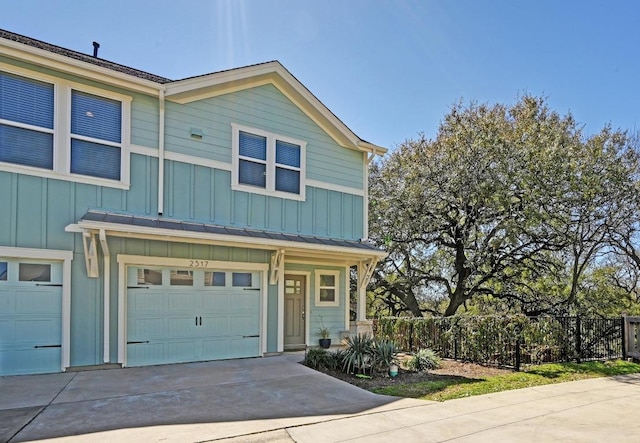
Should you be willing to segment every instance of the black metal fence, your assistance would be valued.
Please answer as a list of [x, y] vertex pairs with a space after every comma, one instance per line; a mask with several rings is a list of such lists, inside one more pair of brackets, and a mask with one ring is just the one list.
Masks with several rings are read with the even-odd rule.
[[420, 348], [432, 348], [442, 357], [504, 367], [512, 367], [519, 371], [521, 364], [534, 364], [550, 362], [608, 360], [624, 357], [624, 318], [546, 317], [515, 316], [461, 316], [441, 318], [382, 318], [374, 321], [374, 332], [376, 336], [394, 340], [402, 351], [413, 352]]

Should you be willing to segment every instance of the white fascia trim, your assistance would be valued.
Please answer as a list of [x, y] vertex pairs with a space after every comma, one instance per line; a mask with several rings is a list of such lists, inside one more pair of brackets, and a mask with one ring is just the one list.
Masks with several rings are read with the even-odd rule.
[[[347, 148], [370, 152], [377, 151], [384, 154], [387, 150], [362, 140], [339, 119], [278, 61], [268, 63], [231, 70], [178, 81], [168, 84], [166, 98], [181, 95], [172, 99], [182, 104], [244, 89], [268, 84], [272, 84], [322, 127], [327, 130], [322, 122], [313, 117], [314, 112], [320, 115], [329, 124], [338, 131], [348, 144]], [[218, 88], [223, 84], [237, 82], [237, 86], [233, 85], [228, 88]], [[219, 87], [209, 92], [199, 90]], [[308, 106], [315, 112], [304, 110]], [[250, 80], [255, 77], [255, 81]], [[193, 90], [193, 94], [188, 93]]]
[[127, 74], [72, 58], [10, 40], [0, 38], [0, 52], [9, 57], [44, 67], [75, 75], [92, 80], [147, 94], [158, 95], [159, 90], [166, 88], [162, 84]]
[[131, 146], [130, 144], [130, 153], [132, 154], [136, 154], [151, 157], [157, 158], [159, 157], [159, 153], [158, 149], [139, 145], [132, 144]]
[[[193, 156], [185, 154], [168, 151], [164, 151], [164, 159], [183, 163], [190, 164], [228, 171], [232, 171], [232, 165], [229, 163]], [[131, 153], [156, 158], [160, 157], [157, 149], [138, 145], [131, 145], [130, 150]]]
[[365, 191], [361, 189], [340, 185], [329, 183], [311, 179], [307, 179], [306, 182], [307, 186], [334, 191], [342, 193], [354, 195], [364, 197]]
[[192, 232], [158, 228], [151, 228], [129, 225], [90, 221], [81, 221], [76, 224], [72, 224], [65, 227], [65, 232], [80, 232], [84, 230], [107, 231], [108, 235], [153, 239], [161, 241], [181, 241], [190, 240], [196, 243], [209, 243], [255, 249], [285, 249], [285, 251], [299, 251], [341, 254], [353, 257], [378, 257], [383, 258], [387, 256], [387, 252], [374, 250], [363, 250], [356, 248], [297, 242], [291, 242], [253, 237], [243, 237], [228, 235], [219, 235], [207, 233]]
[[130, 190], [130, 183], [127, 182], [117, 181], [73, 174], [60, 173], [55, 171], [21, 165], [0, 162], [0, 171], [33, 176], [50, 179], [54, 179], [71, 182], [106, 187], [124, 190]]
[[61, 358], [60, 367], [63, 372], [70, 366], [70, 340], [71, 318], [71, 262], [73, 259], [73, 251], [14, 247], [0, 246], [0, 257], [20, 258], [59, 261], [63, 261], [62, 292], [62, 308], [61, 321], [62, 325], [61, 344]]
[[169, 151], [165, 151], [164, 158], [168, 160], [201, 166], [228, 171], [232, 170], [231, 164], [214, 160], [197, 157], [185, 154], [177, 153]]

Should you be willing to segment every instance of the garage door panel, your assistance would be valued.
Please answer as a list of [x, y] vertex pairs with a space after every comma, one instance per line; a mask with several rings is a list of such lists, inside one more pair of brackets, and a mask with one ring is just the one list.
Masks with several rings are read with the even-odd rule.
[[1, 287], [0, 292], [0, 312], [3, 314], [11, 314], [16, 312], [16, 299], [15, 292]]
[[140, 290], [140, 292], [136, 292], [130, 291], [128, 303], [128, 308], [130, 312], [138, 313], [147, 312], [151, 313], [156, 312], [166, 312], [167, 308], [167, 294], [158, 291], [144, 290]]
[[[9, 264], [6, 279], [0, 283], [0, 376], [57, 372], [61, 371], [62, 319], [62, 263], [46, 263], [35, 260], [22, 260], [18, 258], [5, 261]], [[28, 270], [47, 268], [46, 278], [30, 281]]]
[[43, 345], [60, 344], [61, 331], [59, 319], [54, 317], [50, 319], [20, 319], [15, 321], [15, 335], [16, 339], [22, 342], [32, 343], [35, 345]]
[[162, 317], [141, 318], [130, 320], [128, 327], [128, 333], [129, 341], [138, 340], [144, 340], [152, 338], [157, 338], [166, 337], [166, 318]]
[[234, 294], [232, 304], [232, 309], [235, 311], [242, 311], [240, 310], [249, 311], [254, 311], [255, 309], [256, 303], [259, 303], [259, 294], [255, 292], [251, 291], [252, 292], [246, 291], [248, 292], [241, 292]]
[[194, 331], [196, 328], [196, 322], [199, 320], [194, 316], [187, 316], [167, 318], [167, 330], [166, 337], [194, 337]]
[[215, 315], [202, 316], [202, 327], [198, 331], [200, 336], [211, 337], [220, 337], [228, 335], [229, 325], [229, 320], [227, 316]]
[[38, 314], [42, 313], [60, 315], [61, 313], [61, 302], [62, 294], [60, 288], [50, 289], [48, 290], [44, 289], [26, 290], [20, 290], [16, 291], [16, 313], [23, 313]]
[[258, 316], [250, 315], [234, 315], [230, 317], [229, 326], [230, 336], [236, 336], [254, 335], [259, 334], [260, 330], [259, 331], [260, 325]]
[[186, 341], [173, 341], [168, 343], [166, 348], [167, 352], [167, 361], [172, 363], [193, 361], [197, 360], [196, 347], [196, 342], [192, 340]]
[[131, 344], [127, 345], [127, 353], [129, 360], [129, 366], [139, 366], [157, 364], [165, 359], [165, 343], [141, 343], [139, 344]]
[[30, 348], [23, 348], [21, 349], [16, 349], [0, 350], [0, 366], [1, 370], [0, 375], [5, 374], [17, 375], [39, 373], [56, 372], [60, 371], [60, 363], [61, 353], [60, 348], [42, 348], [38, 349]]
[[[260, 318], [261, 296], [259, 288], [232, 287], [231, 271], [211, 271], [226, 274], [227, 279], [221, 279], [223, 286], [208, 286], [201, 278], [205, 273], [194, 272], [193, 285], [172, 285], [166, 277], [162, 287], [144, 288], [128, 288], [128, 323], [127, 340], [142, 343], [127, 345], [127, 364], [131, 366], [260, 356]], [[167, 300], [160, 305], [153, 300], [159, 297], [161, 292]], [[162, 275], [174, 275], [174, 268], [169, 272], [165, 268]]]

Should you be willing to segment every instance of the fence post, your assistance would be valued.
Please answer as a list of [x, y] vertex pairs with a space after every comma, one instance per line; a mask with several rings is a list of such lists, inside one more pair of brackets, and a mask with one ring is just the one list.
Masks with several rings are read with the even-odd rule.
[[516, 348], [515, 351], [515, 371], [518, 372], [520, 371], [521, 361], [521, 339], [519, 334], [516, 339], [516, 345], [515, 343]]
[[582, 349], [581, 323], [580, 316], [576, 316], [576, 353], [577, 351], [576, 359], [577, 363], [581, 363]]
[[409, 348], [411, 352], [414, 352], [413, 345], [413, 340], [414, 326], [413, 321], [410, 321], [409, 324]]
[[628, 357], [627, 353], [626, 338], [627, 337], [626, 316], [622, 316], [620, 320], [621, 322], [621, 329], [620, 327], [621, 334], [621, 338], [622, 352], [623, 358], [625, 361]]

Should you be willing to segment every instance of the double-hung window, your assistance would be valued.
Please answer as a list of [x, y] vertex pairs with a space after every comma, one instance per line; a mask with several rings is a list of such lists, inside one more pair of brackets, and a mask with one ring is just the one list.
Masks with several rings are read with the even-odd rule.
[[339, 282], [340, 272], [338, 271], [322, 270], [317, 270], [315, 278], [315, 306], [334, 307], [339, 305]]
[[0, 72], [0, 162], [10, 163], [52, 170], [54, 166], [54, 85], [52, 84], [7, 73]]
[[12, 67], [0, 64], [0, 170], [106, 186], [128, 189], [129, 171], [128, 141], [129, 135], [130, 97], [71, 82], [67, 80]]
[[120, 101], [114, 100], [75, 90], [71, 90], [71, 158], [70, 169], [71, 173], [114, 180], [120, 180], [121, 172], [121, 148], [122, 106]]
[[305, 155], [306, 143], [302, 141], [256, 129], [232, 125], [233, 135], [233, 162], [232, 185], [233, 189], [298, 200], [305, 200]]

